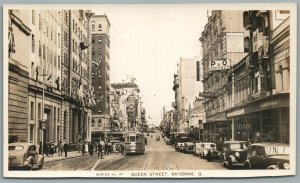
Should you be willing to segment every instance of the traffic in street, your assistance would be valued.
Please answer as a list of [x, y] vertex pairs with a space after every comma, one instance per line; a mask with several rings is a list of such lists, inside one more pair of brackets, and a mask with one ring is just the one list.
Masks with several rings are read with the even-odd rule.
[[[105, 154], [103, 159], [98, 158], [97, 155], [91, 157], [87, 154], [69, 159], [51, 162], [45, 162], [44, 167], [40, 171], [47, 171], [76, 170], [143, 170], [222, 170], [227, 169], [223, 165], [221, 161], [206, 162], [208, 161], [195, 156], [191, 154], [182, 153], [175, 151], [174, 145], [167, 145], [159, 132], [158, 131], [154, 133], [149, 133], [147, 137], [147, 143], [145, 153], [137, 154], [131, 154], [113, 153], [106, 155]], [[160, 137], [159, 139], [156, 137]]]

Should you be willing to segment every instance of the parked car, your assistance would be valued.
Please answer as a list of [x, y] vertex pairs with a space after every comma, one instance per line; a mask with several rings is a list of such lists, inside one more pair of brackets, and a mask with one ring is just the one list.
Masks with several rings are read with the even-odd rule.
[[203, 143], [196, 143], [194, 144], [193, 155], [196, 156], [200, 156], [200, 152], [201, 144]]
[[231, 169], [232, 168], [235, 166], [238, 166], [243, 167], [245, 162], [247, 158], [248, 150], [247, 142], [245, 141], [225, 141], [223, 147], [223, 165], [226, 166]]
[[193, 153], [194, 145], [194, 143], [192, 142], [186, 142], [184, 143], [183, 152], [186, 153]]
[[212, 148], [216, 148], [216, 144], [214, 143], [208, 142], [204, 142], [206, 143], [200, 143], [199, 153], [201, 158], [205, 158], [203, 159], [207, 158], [208, 151], [212, 149]]
[[175, 151], [181, 152], [182, 148], [183, 148], [184, 144], [183, 142], [177, 142], [175, 145]]
[[8, 148], [9, 158], [8, 156], [9, 162], [9, 169], [23, 168], [28, 169], [32, 169], [36, 167], [40, 169], [43, 167], [44, 161], [44, 156], [38, 153], [38, 148], [40, 147], [36, 145], [31, 143], [10, 143]]
[[288, 144], [276, 143], [257, 143], [250, 145], [249, 152], [249, 153], [245, 162], [244, 167], [246, 169], [289, 169], [290, 167], [289, 155], [290, 151], [289, 146]]
[[214, 147], [209, 150], [208, 151], [206, 157], [207, 161], [219, 160], [223, 159], [222, 158], [223, 153], [217, 150], [218, 149]]
[[160, 141], [160, 136], [157, 135], [156, 137], [156, 141]]

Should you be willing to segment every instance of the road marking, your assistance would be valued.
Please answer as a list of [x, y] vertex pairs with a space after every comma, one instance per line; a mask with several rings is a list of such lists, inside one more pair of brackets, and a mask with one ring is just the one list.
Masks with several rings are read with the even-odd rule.
[[[167, 163], [165, 159], [163, 158], [162, 153], [160, 150], [159, 153], [162, 159], [166, 166], [167, 170], [169, 170], [169, 168]], [[164, 155], [165, 155], [165, 154], [164, 153]]]
[[97, 161], [91, 170], [92, 171], [94, 171], [96, 167], [99, 163], [101, 160], [102, 159], [98, 159]]

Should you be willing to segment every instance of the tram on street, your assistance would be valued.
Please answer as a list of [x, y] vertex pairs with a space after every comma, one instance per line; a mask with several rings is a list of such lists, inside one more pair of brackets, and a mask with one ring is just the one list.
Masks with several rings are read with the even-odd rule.
[[143, 134], [143, 133], [136, 131], [130, 131], [126, 133], [125, 134], [125, 147], [124, 149], [126, 154], [135, 154], [144, 153], [145, 151], [145, 138]]

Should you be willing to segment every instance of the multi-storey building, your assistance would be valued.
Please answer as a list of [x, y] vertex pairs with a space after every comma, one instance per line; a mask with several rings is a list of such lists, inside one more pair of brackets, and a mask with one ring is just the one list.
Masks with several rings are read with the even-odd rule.
[[[274, 18], [274, 12], [268, 11], [213, 11], [200, 39], [203, 49], [204, 91], [201, 95], [206, 98], [205, 103], [207, 122], [204, 126], [205, 141], [210, 141], [217, 142], [231, 139], [242, 140], [257, 140], [266, 141], [289, 142], [288, 137], [282, 134], [288, 134], [289, 122], [289, 88], [284, 89], [280, 88], [283, 80], [289, 83], [289, 73], [288, 69], [280, 69], [280, 62], [282, 67], [288, 68], [289, 48], [289, 24], [287, 19], [281, 24], [275, 23]], [[240, 42], [242, 42], [244, 52], [238, 53], [233, 53], [226, 49], [230, 43], [230, 39], [218, 39], [229, 33], [243, 33]], [[230, 69], [216, 71], [212, 71], [210, 66], [211, 62], [217, 60], [231, 60], [231, 65]], [[276, 50], [280, 57], [276, 56]], [[272, 27], [277, 24], [278, 28]], [[218, 50], [217, 52], [208, 50]], [[238, 22], [233, 25], [232, 22]], [[279, 13], [276, 17], [280, 17]]]
[[[55, 143], [62, 140], [68, 143], [76, 143], [82, 140], [88, 140], [89, 133], [89, 117], [91, 113], [92, 99], [90, 89], [91, 89], [90, 56], [89, 46], [87, 46], [89, 38], [88, 22], [90, 15], [90, 11], [80, 10], [16, 10], [18, 17], [18, 27], [23, 28], [22, 32], [28, 34], [29, 40], [23, 39], [21, 35], [14, 38], [15, 42], [10, 47], [15, 50], [22, 45], [22, 59], [24, 63], [20, 64], [27, 68], [28, 75], [27, 78], [28, 81], [27, 92], [22, 95], [23, 103], [17, 104], [22, 107], [26, 100], [27, 105], [26, 107], [29, 111], [27, 118], [21, 116], [23, 120], [27, 119], [26, 126], [19, 126], [26, 128], [25, 133], [18, 133], [26, 136], [26, 138], [12, 137], [10, 141], [26, 141], [35, 143], [41, 145], [41, 149], [45, 148], [45, 144], [51, 141]], [[12, 92], [20, 91], [15, 87], [9, 86]], [[14, 10], [9, 12], [14, 17]], [[12, 49], [10, 55], [14, 58]]]
[[[31, 15], [31, 11], [9, 10], [8, 13], [8, 32], [8, 72], [9, 76], [8, 81], [8, 136], [8, 142], [13, 142], [17, 141], [26, 142], [28, 141], [28, 130], [35, 130], [31, 128], [35, 127], [28, 127], [28, 120], [31, 116], [28, 116], [28, 108], [30, 104], [28, 100], [28, 91], [30, 63], [27, 59], [31, 57], [32, 48], [30, 43], [32, 38], [31, 35], [31, 30], [30, 28], [32, 24]], [[34, 48], [36, 48], [34, 44]]]
[[[208, 22], [200, 38], [202, 45], [202, 50], [203, 58], [202, 56], [203, 74], [203, 92], [199, 95], [206, 98], [204, 103], [206, 112], [206, 124], [204, 124], [204, 141], [215, 141], [221, 137], [225, 140], [229, 140], [231, 137], [231, 133], [229, 130], [232, 122], [226, 117], [226, 109], [230, 108], [233, 104], [235, 96], [230, 93], [231, 89], [228, 85], [228, 82], [231, 82], [231, 75], [229, 75], [228, 69], [217, 71], [212, 71], [210, 65], [212, 61], [223, 60], [230, 61], [230, 66], [236, 65], [239, 61], [247, 56], [244, 49], [238, 51], [240, 52], [229, 52], [228, 48], [230, 43], [228, 43], [226, 38], [228, 33], [234, 33], [237, 35], [241, 35], [240, 40], [246, 39], [249, 34], [243, 27], [243, 11], [222, 11], [216, 10], [211, 12], [211, 14], [208, 18]], [[247, 44], [245, 48], [247, 48]]]
[[139, 95], [140, 89], [139, 91], [138, 85], [133, 82], [135, 81], [130, 81], [132, 82], [120, 83], [115, 83], [111, 85], [113, 90], [117, 91], [116, 92], [120, 97], [120, 102], [121, 106], [120, 107], [120, 111], [122, 111], [122, 114], [124, 122], [123, 126], [125, 131], [130, 130], [137, 129], [141, 127], [141, 98]]
[[96, 104], [93, 108], [93, 114], [92, 118], [94, 123], [103, 124], [108, 124], [110, 120], [110, 103], [109, 105], [110, 99], [110, 65], [109, 61], [110, 57], [109, 53], [110, 43], [110, 37], [109, 33], [110, 29], [110, 23], [106, 15], [94, 15], [91, 20], [90, 25], [91, 32], [92, 36], [92, 58], [93, 62], [92, 75], [92, 81], [94, 89], [95, 100]]
[[[183, 131], [187, 132], [188, 128], [187, 122], [186, 119], [187, 111], [190, 103], [195, 101], [196, 97], [201, 90], [202, 86], [200, 79], [200, 62], [199, 57], [195, 57], [194, 59], [188, 59], [180, 58], [180, 60], [178, 64], [178, 75], [173, 76], [176, 81], [175, 81], [173, 89], [175, 92], [175, 98], [177, 106], [177, 112], [179, 113], [178, 126], [178, 131]], [[177, 89], [178, 86], [178, 91]]]

